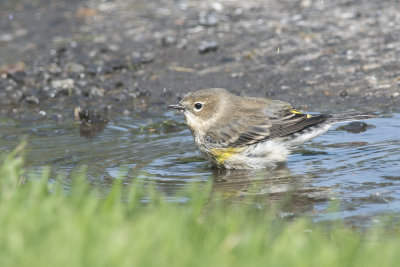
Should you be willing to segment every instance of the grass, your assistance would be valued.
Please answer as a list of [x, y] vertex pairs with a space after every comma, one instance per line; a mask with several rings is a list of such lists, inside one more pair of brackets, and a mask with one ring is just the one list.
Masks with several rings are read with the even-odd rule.
[[[144, 187], [137, 185], [127, 188], [118, 180], [106, 198], [99, 198], [95, 189], [86, 183], [84, 172], [74, 176], [72, 187], [66, 193], [60, 181], [49, 181], [49, 171], [44, 171], [41, 177], [25, 180], [23, 170], [22, 145], [12, 153], [1, 158], [0, 179], [0, 266], [230, 266], [397, 266], [400, 262], [400, 239], [396, 232], [386, 232], [381, 229], [372, 229], [366, 232], [353, 230], [340, 224], [329, 227], [314, 224], [305, 218], [288, 221], [277, 219], [272, 212], [256, 209], [248, 205], [231, 204], [210, 200], [208, 192], [200, 192], [192, 185], [185, 192], [191, 196], [190, 201], [185, 205], [165, 202], [160, 194], [153, 189], [148, 189], [146, 194], [151, 196], [149, 203], [143, 205]], [[128, 200], [121, 201], [121, 196], [126, 194], [125, 190], [129, 190]]]

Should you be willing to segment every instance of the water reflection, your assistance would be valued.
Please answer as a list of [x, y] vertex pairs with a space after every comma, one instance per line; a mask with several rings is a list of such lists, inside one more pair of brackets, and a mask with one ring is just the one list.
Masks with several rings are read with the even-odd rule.
[[[273, 169], [249, 170], [213, 170], [213, 192], [235, 201], [249, 201], [253, 202], [257, 199], [259, 199], [257, 204], [263, 207], [279, 206], [279, 210], [287, 214], [296, 215], [306, 213], [313, 213], [317, 211], [313, 209], [315, 203], [324, 202], [330, 199], [333, 194], [332, 188], [326, 187], [315, 187], [310, 185], [311, 179], [306, 176], [295, 175], [285, 164]], [[253, 196], [264, 196], [260, 198], [256, 198]]]

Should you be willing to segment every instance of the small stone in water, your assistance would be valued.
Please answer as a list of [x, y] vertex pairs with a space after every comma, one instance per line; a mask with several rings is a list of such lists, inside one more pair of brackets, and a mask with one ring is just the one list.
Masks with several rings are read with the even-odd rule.
[[82, 122], [85, 122], [90, 124], [93, 123], [106, 123], [109, 121], [103, 115], [91, 110], [86, 109], [84, 110], [79, 110], [81, 109], [77, 110], [79, 118]]
[[349, 123], [343, 126], [336, 128], [339, 130], [343, 130], [352, 133], [359, 133], [363, 132], [372, 127], [372, 125], [368, 125], [367, 123], [358, 121], [354, 121], [354, 122]]

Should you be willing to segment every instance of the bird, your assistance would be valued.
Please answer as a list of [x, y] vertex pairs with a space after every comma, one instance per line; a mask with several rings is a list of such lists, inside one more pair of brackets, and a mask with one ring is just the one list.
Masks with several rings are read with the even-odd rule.
[[283, 162], [285, 162], [292, 149], [328, 131], [331, 126], [337, 123], [342, 122], [375, 118], [376, 114], [370, 113], [344, 114], [307, 114], [295, 108], [290, 104], [283, 101], [266, 98], [246, 97], [237, 96], [222, 88], [212, 88], [195, 91], [183, 97], [177, 105], [169, 105], [168, 108], [175, 109], [183, 112], [186, 122], [192, 133], [196, 146], [207, 160], [216, 168], [237, 169], [249, 169], [272, 168]]

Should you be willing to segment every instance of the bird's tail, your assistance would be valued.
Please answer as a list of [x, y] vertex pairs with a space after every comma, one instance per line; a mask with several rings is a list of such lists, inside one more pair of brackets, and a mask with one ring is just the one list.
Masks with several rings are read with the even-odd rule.
[[377, 118], [378, 116], [377, 114], [371, 113], [355, 113], [351, 114], [331, 114], [329, 119], [328, 120], [329, 122], [334, 123], [344, 122], [360, 120], [364, 120], [368, 119]]

